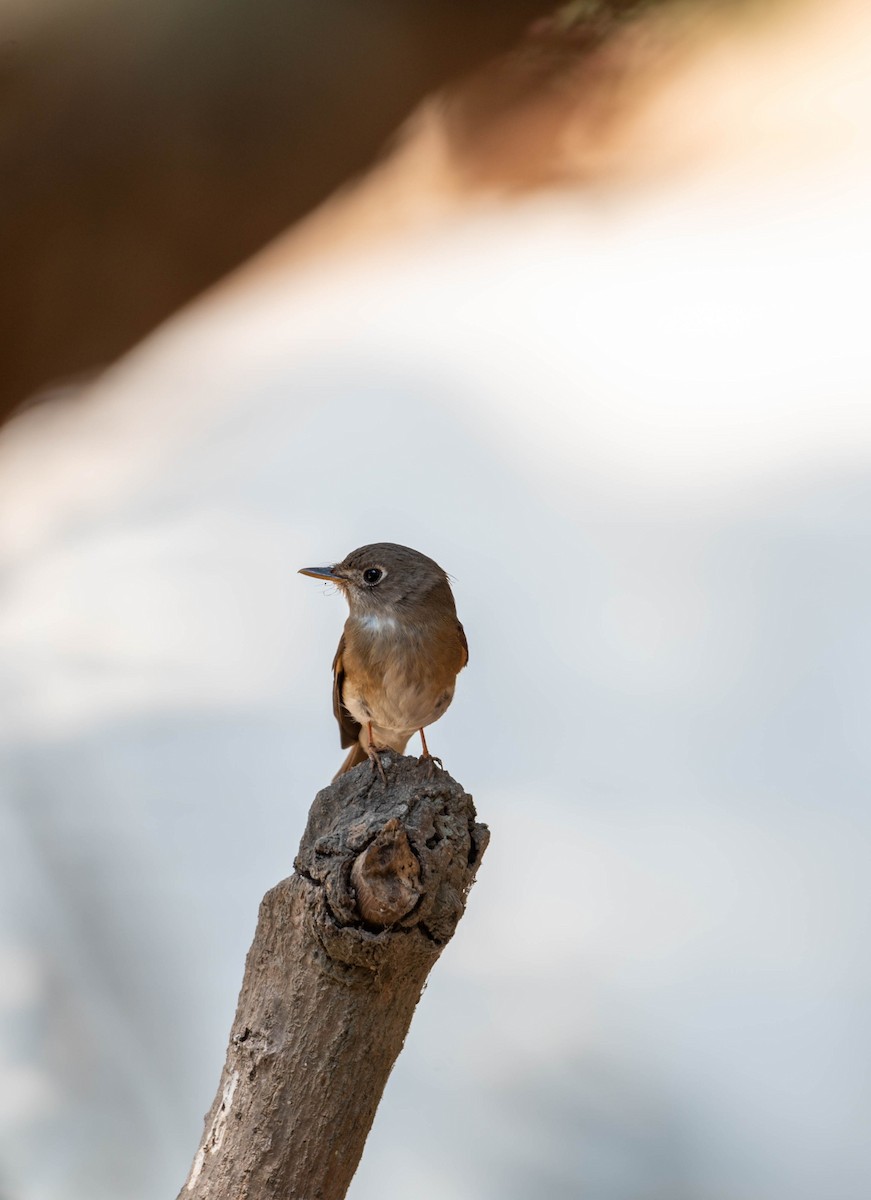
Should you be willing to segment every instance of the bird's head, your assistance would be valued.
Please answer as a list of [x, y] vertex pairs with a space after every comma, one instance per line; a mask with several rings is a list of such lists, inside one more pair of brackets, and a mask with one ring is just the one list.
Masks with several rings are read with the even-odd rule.
[[411, 548], [392, 543], [375, 543], [354, 550], [340, 562], [330, 566], [301, 568], [300, 573], [338, 585], [346, 596], [352, 616], [362, 616], [407, 610], [450, 592], [447, 574], [432, 559]]

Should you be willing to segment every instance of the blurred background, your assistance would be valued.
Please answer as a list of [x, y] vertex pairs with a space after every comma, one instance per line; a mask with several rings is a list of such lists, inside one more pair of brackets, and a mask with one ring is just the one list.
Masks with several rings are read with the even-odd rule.
[[369, 0], [364, 4], [341, 0], [220, 0], [4, 0], [0, 15], [0, 251], [4, 274], [0, 291], [0, 412], [60, 379], [83, 375], [108, 364], [167, 316], [252, 253], [369, 163], [416, 102], [429, 90], [513, 42], [543, 6], [527, 0], [465, 4], [458, 0]]
[[[0, 1190], [3, 1200], [147, 1200], [182, 1188], [215, 1090], [261, 894], [289, 872], [311, 800], [343, 758], [331, 710], [330, 665], [345, 614], [341, 598], [295, 572], [375, 539], [406, 542], [450, 571], [472, 658], [428, 743], [473, 796], [493, 836], [461, 927], [432, 973], [349, 1195], [370, 1200], [397, 1189], [424, 1200], [865, 1200], [869, 1192], [869, 661], [871, 438], [866, 294], [871, 252], [871, 17], [853, 0], [726, 6], [573, 4], [551, 16], [532, 5], [140, 4], [55, 3], [5, 5], [2, 71], [3, 404], [19, 410], [0, 432]], [[417, 115], [370, 172], [213, 290], [193, 298], [365, 167], [420, 101]]]

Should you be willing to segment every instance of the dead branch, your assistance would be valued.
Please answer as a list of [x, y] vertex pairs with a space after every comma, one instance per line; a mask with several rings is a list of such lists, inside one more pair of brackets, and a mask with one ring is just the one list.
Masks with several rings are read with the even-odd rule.
[[366, 762], [316, 795], [291, 876], [265, 894], [250, 951], [220, 1084], [181, 1200], [342, 1200], [353, 1176], [391, 1068], [400, 1051], [427, 976], [458, 923], [490, 833], [477, 820], [472, 798], [443, 770], [432, 773], [416, 759], [384, 754], [387, 788]]

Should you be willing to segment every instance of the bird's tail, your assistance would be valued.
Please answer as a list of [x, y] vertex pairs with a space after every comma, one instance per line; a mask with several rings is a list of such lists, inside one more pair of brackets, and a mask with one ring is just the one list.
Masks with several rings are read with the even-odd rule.
[[351, 748], [347, 756], [333, 779], [333, 782], [341, 776], [360, 764], [367, 761], [368, 756], [366, 751], [358, 741]]

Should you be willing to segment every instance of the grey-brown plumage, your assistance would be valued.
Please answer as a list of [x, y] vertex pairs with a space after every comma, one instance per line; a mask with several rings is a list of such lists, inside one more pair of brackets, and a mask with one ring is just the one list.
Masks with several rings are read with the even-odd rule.
[[452, 700], [457, 674], [468, 661], [468, 648], [446, 573], [433, 560], [413, 549], [391, 543], [377, 543], [356, 549], [341, 562], [329, 567], [302, 569], [301, 573], [336, 583], [344, 592], [350, 611], [333, 663], [333, 709], [340, 728], [341, 746], [353, 746], [338, 774], [344, 773], [370, 756], [380, 769], [377, 750], [391, 748], [402, 754], [413, 732], [420, 731], [425, 755], [429, 756], [422, 730], [442, 716]]

